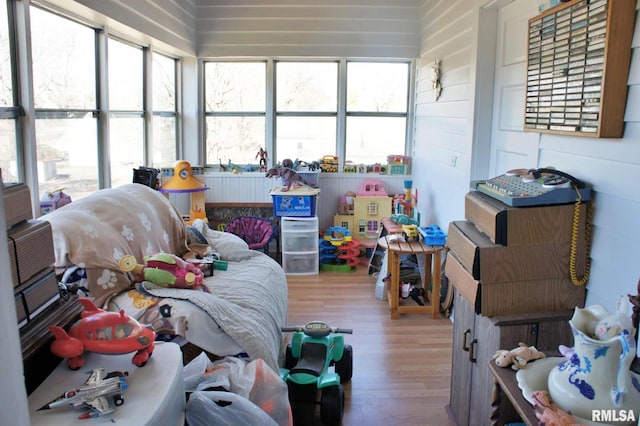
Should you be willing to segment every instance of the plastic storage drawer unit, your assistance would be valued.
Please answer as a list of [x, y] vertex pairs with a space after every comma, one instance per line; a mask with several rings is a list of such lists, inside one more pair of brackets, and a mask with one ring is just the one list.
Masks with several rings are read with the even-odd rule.
[[319, 270], [318, 229], [318, 221], [317, 217], [281, 217], [282, 264], [283, 268], [286, 274], [295, 275], [307, 275], [318, 274]]

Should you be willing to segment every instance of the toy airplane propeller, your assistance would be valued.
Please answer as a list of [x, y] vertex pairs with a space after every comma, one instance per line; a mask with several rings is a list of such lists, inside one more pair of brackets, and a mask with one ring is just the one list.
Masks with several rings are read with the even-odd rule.
[[98, 417], [114, 412], [111, 402], [117, 407], [125, 403], [121, 393], [126, 390], [128, 386], [126, 380], [127, 372], [111, 372], [106, 375], [103, 368], [97, 368], [92, 371], [90, 376], [84, 384], [78, 388], [68, 390], [60, 396], [39, 409], [39, 411], [66, 406], [75, 407], [88, 407], [90, 411], [79, 416], [79, 419], [85, 419]]

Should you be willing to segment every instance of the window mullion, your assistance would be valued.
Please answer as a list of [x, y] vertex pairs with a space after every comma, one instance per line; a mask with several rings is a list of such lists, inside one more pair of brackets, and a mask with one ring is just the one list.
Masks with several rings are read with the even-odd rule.
[[109, 87], [108, 82], [108, 61], [107, 48], [108, 36], [104, 30], [96, 30], [96, 79], [97, 93], [96, 97], [99, 114], [97, 129], [98, 157], [98, 188], [103, 189], [111, 186], [111, 170], [110, 157], [109, 134], [109, 112], [108, 91]]
[[151, 49], [147, 47], [143, 47], [143, 89], [143, 118], [144, 122], [143, 127], [143, 164], [147, 166], [152, 166], [153, 160], [153, 115], [152, 111], [153, 101], [153, 86], [152, 53]]
[[274, 160], [277, 156], [276, 139], [276, 76], [275, 65], [273, 59], [268, 59], [266, 66], [266, 94], [265, 117], [265, 150], [269, 153], [267, 160], [267, 169], [275, 165]]
[[338, 83], [337, 88], [338, 92], [337, 101], [338, 99], [337, 112], [336, 135], [336, 155], [338, 156], [339, 162], [338, 170], [343, 170], [346, 154], [346, 116], [347, 94], [347, 63], [346, 59], [342, 59], [339, 61], [338, 72]]

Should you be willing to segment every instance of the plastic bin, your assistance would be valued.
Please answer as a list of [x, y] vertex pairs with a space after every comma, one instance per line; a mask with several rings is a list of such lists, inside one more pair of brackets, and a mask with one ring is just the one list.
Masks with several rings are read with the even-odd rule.
[[435, 225], [431, 225], [426, 227], [419, 227], [418, 229], [420, 233], [423, 237], [424, 241], [427, 245], [434, 246], [440, 246], [445, 245], [447, 235], [441, 230], [439, 226]]
[[316, 216], [316, 208], [317, 198], [320, 189], [303, 187], [292, 188], [288, 191], [282, 191], [283, 187], [276, 187], [270, 193], [272, 197], [274, 211], [274, 215], [278, 217], [312, 217]]

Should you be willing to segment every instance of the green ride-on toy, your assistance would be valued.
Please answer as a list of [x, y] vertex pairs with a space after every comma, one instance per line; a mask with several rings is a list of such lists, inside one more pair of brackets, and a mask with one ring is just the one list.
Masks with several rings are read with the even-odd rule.
[[352, 329], [335, 328], [322, 321], [312, 321], [303, 326], [283, 327], [282, 332], [294, 332], [291, 343], [287, 347], [286, 354], [285, 367], [280, 369], [280, 376], [287, 383], [289, 390], [289, 396], [295, 425], [312, 424], [315, 416], [318, 394], [320, 394], [320, 419], [323, 424], [330, 425], [339, 425], [342, 421], [344, 406], [344, 389], [342, 383], [349, 381], [352, 377], [353, 353], [351, 345], [344, 344], [344, 334], [352, 334]]

